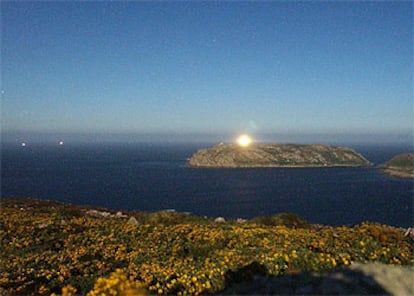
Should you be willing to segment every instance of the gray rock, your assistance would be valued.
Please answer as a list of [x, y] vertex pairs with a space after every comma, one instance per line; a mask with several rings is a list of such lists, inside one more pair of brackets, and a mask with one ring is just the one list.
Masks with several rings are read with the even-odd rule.
[[104, 212], [99, 212], [101, 216], [107, 218], [107, 217], [111, 217], [111, 213], [109, 212], [102, 211]]
[[39, 229], [42, 229], [48, 227], [49, 225], [49, 223], [48, 222], [44, 222], [37, 225], [38, 230]]
[[136, 219], [136, 218], [132, 216], [128, 219], [127, 224], [134, 226], [138, 226], [139, 224], [139, 223]]
[[125, 218], [128, 216], [124, 214], [123, 213], [119, 211], [113, 216], [116, 218]]
[[241, 224], [243, 224], [248, 221], [246, 219], [238, 218], [236, 220], [236, 223]]
[[378, 263], [364, 264], [356, 263], [349, 267], [350, 270], [358, 271], [362, 273], [368, 277], [373, 279], [377, 283], [385, 290], [389, 293], [393, 295], [414, 295], [414, 266], [400, 266], [386, 265]]
[[299, 295], [350, 295], [348, 294], [361, 295], [371, 294], [380, 295], [414, 295], [414, 266], [396, 266], [377, 263], [362, 264], [358, 263], [345, 268], [319, 272], [305, 272], [293, 275], [282, 275], [277, 277], [255, 276], [253, 281], [246, 281], [239, 283], [227, 283], [227, 289], [223, 291], [223, 295], [227, 295], [231, 294], [236, 295]]
[[217, 217], [214, 221], [216, 223], [225, 223], [226, 222], [225, 218], [221, 217]]
[[404, 231], [404, 237], [408, 237], [412, 239], [414, 239], [414, 228], [409, 228], [405, 230]]
[[92, 209], [87, 211], [86, 210], [86, 214], [92, 217], [100, 217], [100, 212], [94, 209]]
[[110, 212], [102, 211], [98, 211], [94, 209], [89, 209], [91, 210], [86, 211], [86, 214], [92, 217], [98, 218], [102, 218], [115, 217]]

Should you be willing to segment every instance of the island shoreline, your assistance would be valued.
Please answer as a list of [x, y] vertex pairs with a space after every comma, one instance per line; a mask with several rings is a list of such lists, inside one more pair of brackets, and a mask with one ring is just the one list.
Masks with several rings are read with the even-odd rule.
[[187, 167], [204, 169], [209, 168], [236, 169], [259, 168], [325, 168], [348, 167], [371, 167], [374, 165], [362, 155], [351, 148], [338, 146], [333, 146], [317, 144], [274, 144], [252, 145], [246, 147], [233, 144], [226, 144], [220, 143], [210, 148], [197, 150], [192, 156], [187, 163]]

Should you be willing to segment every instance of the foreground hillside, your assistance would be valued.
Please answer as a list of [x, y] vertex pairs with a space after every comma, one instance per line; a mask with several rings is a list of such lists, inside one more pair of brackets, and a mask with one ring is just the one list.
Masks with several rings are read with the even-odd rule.
[[[414, 243], [411, 237], [404, 236], [404, 230], [384, 225], [366, 223], [353, 227], [334, 227], [311, 225], [291, 214], [257, 218], [249, 221], [200, 218], [173, 212], [160, 212], [151, 214], [139, 212], [118, 213], [113, 211], [31, 199], [2, 199], [0, 224], [1, 246], [1, 271], [0, 276], [1, 294], [59, 294], [70, 295], [74, 293], [93, 295], [104, 293], [108, 295], [135, 295], [147, 293], [162, 294], [188, 294], [250, 291], [238, 286], [257, 275], [265, 276], [263, 281], [276, 281], [289, 277], [300, 277], [303, 272], [336, 270], [354, 263], [378, 262], [395, 265], [414, 265]], [[316, 293], [312, 289], [302, 293]]]
[[404, 154], [401, 154], [394, 157], [383, 165], [381, 167], [383, 168], [383, 172], [391, 176], [403, 178], [414, 178], [414, 154], [412, 153], [408, 153]]
[[370, 162], [361, 155], [349, 148], [345, 147], [338, 147], [323, 145], [274, 144], [258, 145], [251, 145], [246, 147], [242, 147], [238, 145], [224, 144], [219, 144], [207, 149], [202, 149], [196, 152], [189, 160], [189, 166], [194, 167], [215, 167], [234, 168], [257, 167], [322, 167], [345, 166], [369, 166]]

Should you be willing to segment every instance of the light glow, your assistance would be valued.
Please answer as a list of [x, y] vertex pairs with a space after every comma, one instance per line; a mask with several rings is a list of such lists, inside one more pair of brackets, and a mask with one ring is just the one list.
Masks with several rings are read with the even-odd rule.
[[238, 145], [243, 146], [241, 147], [246, 147], [250, 145], [252, 141], [252, 140], [249, 136], [244, 134], [245, 135], [241, 135], [237, 140]]

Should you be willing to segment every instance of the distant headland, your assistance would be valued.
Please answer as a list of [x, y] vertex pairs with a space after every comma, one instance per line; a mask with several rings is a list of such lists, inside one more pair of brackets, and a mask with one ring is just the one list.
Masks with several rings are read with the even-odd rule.
[[404, 153], [406, 154], [401, 154], [394, 157], [390, 160], [384, 164], [380, 166], [382, 168], [382, 172], [388, 175], [393, 177], [406, 178], [414, 178], [414, 154], [412, 153]]
[[282, 144], [241, 145], [220, 143], [210, 148], [198, 150], [190, 159], [188, 163], [189, 167], [206, 168], [257, 168], [264, 167], [285, 168], [308, 167], [331, 167], [370, 166], [371, 164], [368, 160], [351, 148], [323, 145]]

